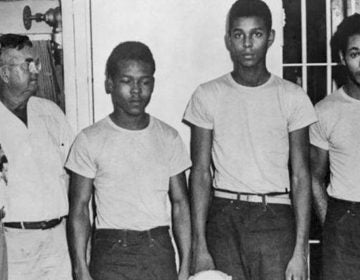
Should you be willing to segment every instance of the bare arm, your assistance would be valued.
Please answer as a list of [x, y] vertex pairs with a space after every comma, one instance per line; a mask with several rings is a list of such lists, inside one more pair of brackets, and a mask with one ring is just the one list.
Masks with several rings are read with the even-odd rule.
[[311, 145], [310, 150], [311, 159], [312, 181], [312, 192], [314, 201], [315, 211], [322, 225], [324, 224], [327, 208], [327, 203], [328, 197], [326, 191], [326, 178], [328, 174], [329, 170], [329, 152], [318, 147]]
[[286, 279], [303, 280], [307, 279], [307, 267], [306, 260], [308, 249], [308, 242], [311, 207], [311, 186], [309, 164], [309, 140], [308, 127], [291, 132], [289, 136], [290, 148], [291, 178], [292, 198], [296, 224], [296, 243], [292, 257], [288, 265], [286, 273]]
[[170, 178], [170, 189], [169, 193], [170, 199], [172, 206], [172, 220], [174, 236], [179, 253], [180, 261], [179, 276], [179, 280], [187, 280], [189, 276], [190, 264], [191, 240], [191, 232], [190, 211], [186, 179], [185, 172], [179, 174]]
[[215, 268], [213, 260], [208, 251], [206, 240], [206, 224], [212, 184], [211, 165], [211, 150], [213, 137], [212, 134], [212, 130], [204, 129], [196, 126], [192, 126], [191, 135], [191, 149], [192, 167], [190, 175], [191, 205], [192, 214], [193, 240], [193, 259], [192, 267], [194, 273], [204, 270], [213, 269]]
[[68, 231], [69, 247], [73, 266], [74, 276], [76, 280], [90, 280], [92, 279], [89, 272], [86, 260], [86, 249], [90, 234], [89, 202], [93, 191], [93, 179], [84, 177], [75, 173], [71, 173], [70, 198], [70, 207], [68, 227]]

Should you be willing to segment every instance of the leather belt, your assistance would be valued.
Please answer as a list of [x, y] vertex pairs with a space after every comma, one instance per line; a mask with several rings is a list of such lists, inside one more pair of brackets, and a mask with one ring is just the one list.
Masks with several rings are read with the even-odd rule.
[[27, 222], [5, 222], [4, 225], [5, 227], [23, 229], [28, 229], [35, 230], [39, 229], [44, 230], [52, 228], [60, 224], [64, 217], [60, 217], [60, 218], [53, 219], [45, 221]]
[[236, 200], [249, 202], [262, 203], [267, 203], [284, 204], [291, 205], [291, 201], [289, 195], [289, 194], [272, 195], [262, 194], [247, 194], [232, 192], [223, 191], [216, 189], [214, 189], [214, 197]]

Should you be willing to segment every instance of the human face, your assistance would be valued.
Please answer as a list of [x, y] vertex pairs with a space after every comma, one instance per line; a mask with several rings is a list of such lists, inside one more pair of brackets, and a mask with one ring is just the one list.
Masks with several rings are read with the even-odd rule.
[[352, 83], [353, 83], [359, 87], [360, 87], [360, 34], [356, 34], [354, 35], [349, 37], [348, 40], [347, 48], [345, 52], [345, 53], [340, 52], [340, 56], [342, 64], [347, 68], [348, 73], [348, 77]]
[[127, 61], [122, 61], [118, 63], [118, 71], [116, 77], [112, 80], [110, 78], [110, 91], [114, 108], [114, 112], [120, 116], [135, 117], [141, 116], [145, 114], [145, 109], [149, 102], [154, 88], [154, 81], [153, 72], [150, 64], [147, 64], [140, 61], [131, 60]]
[[232, 22], [230, 31], [226, 36], [226, 44], [231, 56], [231, 58], [235, 66], [244, 68], [260, 66], [265, 67], [267, 49], [270, 47], [274, 39], [274, 30], [268, 31], [265, 24], [264, 20], [258, 17], [239, 17]]
[[38, 87], [38, 74], [40, 70], [40, 64], [38, 60], [34, 58], [35, 56], [32, 48], [28, 47], [24, 47], [24, 48], [20, 50], [14, 49], [7, 49], [2, 55], [2, 59], [4, 64], [1, 68], [1, 76], [6, 85], [11, 93], [8, 98], [12, 99], [10, 101], [14, 103], [20, 103], [25, 102], [37, 91]]

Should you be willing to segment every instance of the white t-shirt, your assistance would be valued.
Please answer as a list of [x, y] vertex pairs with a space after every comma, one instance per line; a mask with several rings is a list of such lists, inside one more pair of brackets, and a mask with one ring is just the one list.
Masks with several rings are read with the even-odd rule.
[[344, 91], [342, 87], [319, 102], [315, 107], [318, 116], [319, 122], [311, 126], [310, 131], [310, 140], [311, 144], [329, 152], [330, 170], [330, 184], [327, 191], [330, 196], [340, 199], [360, 202], [360, 108], [360, 101], [349, 96]]
[[289, 132], [303, 128], [316, 121], [314, 109], [308, 97], [300, 87], [274, 75], [263, 85], [256, 87], [245, 87], [235, 82], [229, 73], [214, 80], [201, 85], [195, 91], [185, 111], [184, 119], [198, 127], [213, 130], [212, 158], [214, 163], [215, 169], [214, 187], [240, 192], [258, 193], [277, 192], [283, 192], [290, 187], [288, 166], [289, 154]]
[[26, 125], [0, 102], [0, 144], [3, 157], [3, 167], [0, 177], [0, 188], [6, 189], [0, 193], [5, 196], [5, 222], [42, 221], [57, 218], [68, 214], [68, 176], [64, 168], [64, 164], [74, 137], [73, 133], [62, 111], [52, 102], [43, 98], [31, 97], [27, 103], [28, 125]]
[[190, 167], [191, 163], [184, 144], [176, 130], [163, 122], [151, 116], [149, 125], [144, 130], [128, 130], [115, 125], [109, 116], [83, 130], [77, 137], [71, 150], [66, 166], [70, 170], [85, 177], [94, 179], [96, 211], [96, 228], [103, 228], [145, 230], [155, 227], [170, 224], [170, 219], [168, 203], [169, 179]]

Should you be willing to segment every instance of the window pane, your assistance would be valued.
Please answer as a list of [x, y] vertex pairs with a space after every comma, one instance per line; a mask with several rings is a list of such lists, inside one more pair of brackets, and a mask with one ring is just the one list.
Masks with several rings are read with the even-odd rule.
[[285, 12], [284, 40], [283, 55], [283, 63], [301, 63], [301, 4], [300, 0], [283, 0], [283, 5]]
[[299, 85], [300, 86], [302, 86], [302, 72], [301, 67], [284, 67], [283, 70], [283, 75], [284, 79], [288, 80]]
[[322, 99], [327, 95], [326, 68], [327, 67], [308, 67], [308, 94], [313, 104], [315, 104]]
[[307, 24], [307, 51], [308, 55], [307, 59], [309, 63], [313, 63], [326, 62], [326, 49], [327, 45], [326, 38], [326, 0], [306, 0]]

